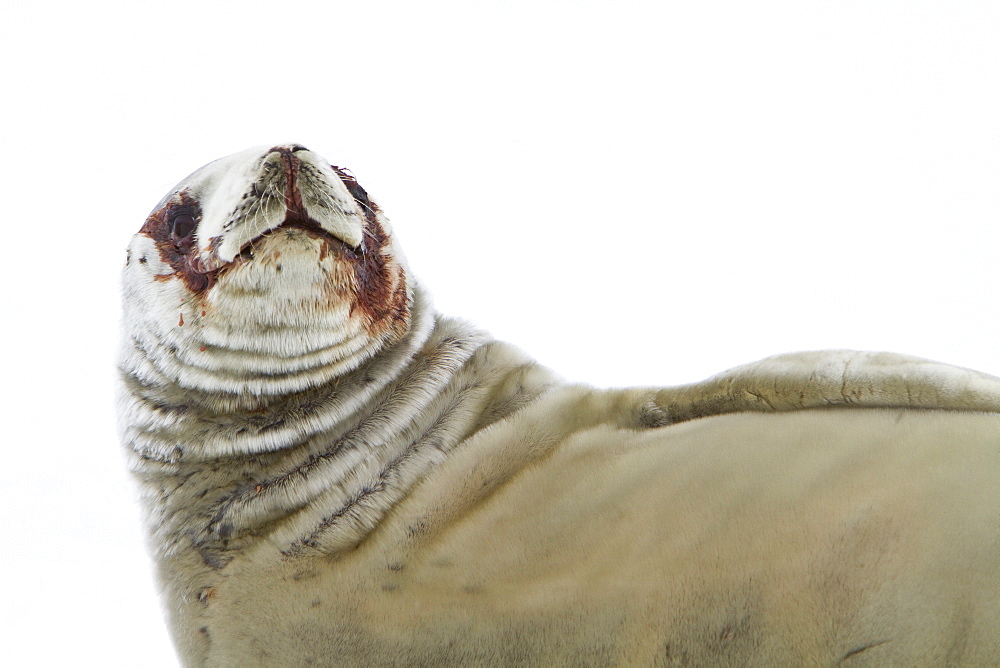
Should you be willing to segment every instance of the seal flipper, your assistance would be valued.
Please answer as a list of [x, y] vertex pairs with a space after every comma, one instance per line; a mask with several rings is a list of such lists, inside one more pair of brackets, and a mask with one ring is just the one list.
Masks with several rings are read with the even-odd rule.
[[778, 412], [831, 407], [931, 409], [1000, 413], [1000, 378], [976, 371], [902, 354], [834, 350], [782, 354], [737, 367], [696, 383], [649, 391], [641, 396], [640, 422], [647, 426], [661, 426], [698, 418], [737, 412]]

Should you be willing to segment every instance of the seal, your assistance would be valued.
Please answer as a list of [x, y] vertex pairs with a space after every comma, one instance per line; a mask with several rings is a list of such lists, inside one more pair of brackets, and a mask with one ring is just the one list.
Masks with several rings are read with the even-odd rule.
[[605, 390], [568, 384], [514, 347], [436, 311], [410, 271], [385, 215], [351, 174], [298, 144], [250, 150], [212, 162], [181, 181], [153, 210], [129, 245], [123, 276], [123, 340], [120, 359], [120, 435], [140, 492], [175, 646], [186, 665], [533, 664], [634, 664], [987, 663], [1000, 655], [1000, 552], [996, 510], [1000, 495], [1000, 378], [896, 354], [829, 351], [777, 356], [684, 387]]

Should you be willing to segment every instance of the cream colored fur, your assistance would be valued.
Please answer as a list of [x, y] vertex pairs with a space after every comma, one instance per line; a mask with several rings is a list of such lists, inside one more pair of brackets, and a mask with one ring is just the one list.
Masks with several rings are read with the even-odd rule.
[[[187, 665], [375, 665], [379, 664], [634, 665], [984, 665], [1000, 657], [1000, 378], [899, 355], [839, 351], [778, 356], [682, 388], [609, 390], [567, 385], [515, 349], [434, 311], [409, 274], [384, 217], [350, 177], [299, 146], [241, 153], [198, 170], [160, 203], [132, 244], [124, 273], [125, 325], [122, 360], [121, 432], [143, 499], [177, 653]], [[196, 234], [184, 237], [179, 214], [197, 218]]]

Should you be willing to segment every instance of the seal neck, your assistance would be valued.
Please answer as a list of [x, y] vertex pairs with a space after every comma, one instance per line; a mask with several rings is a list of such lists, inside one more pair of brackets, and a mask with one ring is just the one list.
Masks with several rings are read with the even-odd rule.
[[350, 373], [320, 386], [285, 396], [260, 409], [224, 412], [191, 406], [164, 405], [163, 399], [137, 394], [134, 378], [127, 387], [123, 441], [130, 450], [133, 468], [147, 494], [147, 508], [157, 544], [170, 551], [194, 547], [209, 567], [222, 569], [233, 555], [261, 541], [289, 554], [313, 550], [327, 555], [356, 544], [372, 531], [387, 511], [456, 447], [474, 433], [518, 410], [557, 382], [554, 376], [513, 348], [493, 340], [461, 321], [427, 316], [427, 308], [416, 308], [415, 326], [405, 339]]

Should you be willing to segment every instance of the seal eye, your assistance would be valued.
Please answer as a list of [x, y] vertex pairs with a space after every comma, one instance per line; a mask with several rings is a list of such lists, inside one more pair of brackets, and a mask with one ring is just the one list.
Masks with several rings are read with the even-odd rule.
[[169, 222], [170, 228], [171, 240], [176, 244], [180, 244], [186, 241], [190, 241], [196, 226], [196, 221], [190, 213], [180, 212], [171, 217]]

